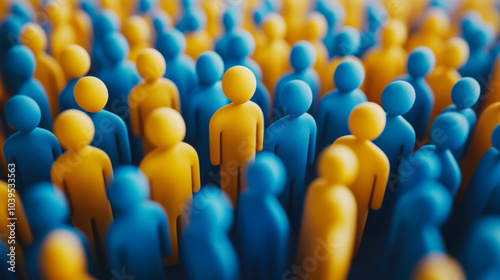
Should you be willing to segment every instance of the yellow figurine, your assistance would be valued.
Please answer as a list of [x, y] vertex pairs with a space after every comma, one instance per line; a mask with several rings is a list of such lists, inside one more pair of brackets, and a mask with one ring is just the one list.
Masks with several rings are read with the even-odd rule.
[[498, 56], [497, 57], [497, 58], [492, 69], [492, 73], [490, 77], [489, 85], [489, 89], [487, 93], [483, 98], [485, 98], [482, 102], [481, 106], [482, 108], [486, 108], [490, 105], [496, 102], [500, 102], [500, 60]]
[[432, 50], [437, 60], [436, 64], [439, 65], [441, 57], [445, 43], [445, 39], [449, 32], [450, 24], [449, 19], [446, 13], [441, 9], [434, 8], [436, 9], [430, 9], [425, 15], [424, 20], [419, 30], [410, 37], [406, 45], [406, 49], [409, 53], [415, 48], [421, 46], [425, 46]]
[[145, 155], [154, 149], [145, 136], [144, 128], [145, 122], [150, 113], [156, 109], [162, 107], [170, 107], [180, 112], [180, 105], [178, 89], [173, 82], [163, 77], [166, 70], [166, 63], [163, 57], [157, 50], [148, 48], [142, 51], [138, 56], [136, 62], [138, 73], [144, 80], [132, 89], [128, 99], [132, 129], [134, 134], [142, 138], [144, 151]]
[[364, 14], [365, 0], [341, 0], [337, 1], [340, 3], [344, 6], [345, 12], [345, 21], [344, 25], [347, 26], [351, 26], [357, 29], [361, 29], [363, 27], [364, 19]]
[[[85, 48], [88, 52], [92, 52], [92, 44], [91, 44], [93, 37], [93, 32], [92, 21], [90, 17], [86, 12], [76, 6], [73, 9], [73, 16], [71, 20], [72, 25], [77, 35], [78, 33], [77, 40], [77, 44]], [[79, 2], [75, 1], [72, 3], [76, 4]]]
[[451, 95], [452, 88], [458, 80], [462, 78], [458, 70], [462, 66], [467, 62], [469, 54], [469, 49], [467, 43], [462, 39], [457, 37], [448, 40], [445, 45], [441, 57], [441, 65], [437, 66], [431, 74], [426, 79], [434, 94], [435, 99], [434, 106], [429, 123], [432, 123], [435, 118], [440, 114], [441, 114], [446, 107], [452, 104]]
[[465, 280], [466, 278], [465, 274], [460, 264], [453, 258], [447, 255], [440, 253], [431, 253], [419, 261], [416, 265], [413, 272], [411, 280], [441, 280], [446, 279], [461, 280]]
[[162, 10], [166, 11], [170, 16], [177, 15], [180, 7], [180, 0], [161, 0], [160, 2], [160, 6]]
[[342, 137], [336, 140], [333, 145], [343, 144], [351, 148], [358, 157], [359, 167], [359, 172], [354, 182], [350, 188], [356, 198], [357, 206], [357, 217], [356, 250], [358, 249], [363, 235], [365, 224], [368, 214], [370, 208], [374, 210], [380, 209], [383, 200], [388, 179], [390, 166], [387, 156], [376, 145], [371, 142], [375, 139], [383, 132], [386, 122], [386, 116], [384, 110], [377, 104], [370, 102], [366, 102], [361, 104], [354, 108], [349, 117], [348, 123], [349, 129], [352, 135]]
[[309, 10], [308, 4], [309, 5], [308, 1], [300, 0], [282, 0], [282, 9], [281, 13], [286, 23], [287, 27], [287, 31], [286, 38], [287, 42], [291, 45], [300, 40], [303, 33], [303, 28], [305, 23], [305, 19], [307, 15], [307, 11]]
[[186, 133], [186, 129], [184, 121], [178, 112], [170, 108], [158, 108], [150, 114], [146, 121], [145, 130], [146, 136], [156, 149], [146, 155], [140, 164], [140, 168], [149, 179], [151, 191], [151, 199], [156, 201], [163, 206], [168, 216], [169, 230], [170, 232], [171, 254], [165, 261], [167, 265], [175, 265], [179, 263], [178, 250], [178, 234], [181, 232], [180, 223], [188, 217], [183, 216], [188, 210], [191, 204], [193, 193], [200, 189], [200, 180], [199, 161], [197, 153], [193, 147], [186, 143], [182, 142]]
[[76, 280], [93, 280], [95, 279], [88, 274], [88, 265], [86, 261], [85, 252], [83, 246], [79, 237], [71, 231], [60, 229], [52, 232], [47, 236], [42, 245], [40, 250], [40, 254], [38, 257], [40, 265], [41, 273], [44, 279], [49, 280], [65, 280], [69, 279]]
[[235, 66], [226, 71], [222, 80], [222, 88], [225, 95], [232, 103], [221, 108], [214, 113], [210, 121], [209, 128], [210, 155], [211, 163], [215, 166], [220, 166], [220, 183], [221, 187], [228, 195], [232, 201], [233, 205], [236, 206], [237, 197], [241, 190], [242, 182], [241, 169], [247, 161], [254, 159], [255, 153], [263, 149], [263, 139], [264, 125], [263, 114], [259, 106], [250, 100], [256, 89], [256, 79], [252, 71], [245, 67], [241, 66]]
[[[106, 231], [113, 219], [111, 209], [106, 192], [107, 182], [113, 178], [112, 166], [109, 157], [101, 150], [90, 145], [94, 135], [94, 125], [89, 116], [78, 110], [71, 109], [62, 112], [54, 122], [54, 133], [61, 145], [66, 151], [54, 163], [51, 170], [51, 181], [64, 192], [70, 206], [73, 225], [85, 234], [93, 248], [94, 256], [102, 255]], [[94, 240], [96, 236], [100, 240]]]
[[207, 32], [210, 36], [214, 38], [219, 35], [222, 29], [221, 22], [221, 11], [220, 13], [221, 8], [220, 5], [219, 0], [201, 0], [201, 7], [205, 12], [207, 19], [207, 23], [206, 28]]
[[310, 279], [321, 280], [342, 280], [347, 278], [350, 267], [354, 249], [356, 230], [356, 200], [349, 187], [356, 178], [358, 171], [358, 162], [356, 154], [350, 149], [343, 145], [333, 145], [324, 150], [319, 158], [318, 167], [319, 178], [312, 182], [306, 193], [296, 266], [302, 266], [311, 256], [320, 256], [317, 268], [308, 274]]
[[290, 69], [289, 59], [291, 48], [284, 38], [286, 34], [286, 24], [280, 14], [272, 13], [266, 17], [263, 23], [263, 31], [267, 40], [264, 46], [258, 50], [255, 56], [255, 60], [260, 66], [262, 70], [262, 80], [271, 95], [271, 100], [274, 100], [274, 91], [277, 80], [286, 72]]
[[369, 101], [375, 102], [381, 105], [381, 95], [385, 87], [396, 77], [405, 73], [406, 69], [407, 54], [403, 47], [406, 40], [407, 33], [406, 28], [402, 22], [398, 20], [390, 20], [382, 31], [381, 40], [381, 45], [370, 50], [364, 57], [364, 63], [366, 75], [365, 79], [364, 90]]
[[203, 28], [200, 29], [193, 32], [188, 32], [184, 33], [186, 40], [186, 46], [185, 53], [189, 56], [194, 60], [196, 60], [200, 54], [205, 51], [214, 49], [214, 43], [213, 39], [207, 31]]
[[86, 75], [90, 68], [91, 64], [90, 56], [84, 48], [78, 45], [70, 45], [65, 48], [61, 54], [60, 61], [61, 66], [68, 82], [64, 89], [60, 93], [58, 97], [58, 106], [59, 112], [69, 109], [81, 109], [75, 100], [73, 91], [76, 83], [82, 76]]
[[140, 16], [132, 16], [127, 18], [123, 25], [122, 30], [123, 35], [127, 40], [129, 44], [130, 49], [128, 59], [134, 61], [136, 60], [140, 52], [145, 49], [150, 47], [149, 43], [150, 43], [151, 32], [150, 27], [146, 19]]
[[69, 45], [78, 43], [78, 38], [79, 34], [76, 33], [73, 27], [70, 22], [71, 18], [70, 8], [68, 4], [62, 1], [53, 0], [49, 2], [46, 8], [46, 11], [50, 20], [51, 20], [52, 26], [50, 40], [51, 53], [56, 60], [59, 60], [60, 55], [64, 48]]
[[59, 63], [53, 57], [46, 53], [47, 43], [47, 38], [44, 30], [40, 26], [35, 23], [28, 23], [23, 28], [20, 38], [21, 43], [27, 46], [34, 54], [36, 61], [36, 67], [34, 77], [40, 81], [46, 90], [48, 96], [53, 118], [59, 113], [58, 102], [58, 96], [65, 84], [65, 79], [63, 71]]
[[314, 67], [317, 73], [323, 73], [323, 69], [324, 70], [329, 59], [329, 55], [328, 51], [323, 42], [323, 38], [325, 37], [327, 29], [327, 24], [326, 20], [322, 14], [315, 12], [310, 14], [305, 24], [303, 34], [304, 39], [310, 42], [314, 47], [316, 51], [317, 58]]
[[465, 157], [462, 161], [461, 167], [462, 173], [462, 178], [461, 185], [457, 194], [457, 200], [461, 202], [474, 172], [486, 151], [492, 147], [491, 140], [491, 136], [495, 128], [500, 122], [500, 101], [490, 105], [480, 114], [469, 145], [469, 149]]

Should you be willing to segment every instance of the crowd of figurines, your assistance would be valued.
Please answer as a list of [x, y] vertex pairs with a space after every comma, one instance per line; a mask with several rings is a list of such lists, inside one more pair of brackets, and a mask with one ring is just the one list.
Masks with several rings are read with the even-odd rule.
[[500, 280], [500, 59], [500, 9], [493, 0], [436, 1], [428, 0], [258, 0], [236, 1], [210, 0], [61, 0], [33, 1], [0, 0], [0, 168], [0, 280], [136, 279], [251, 280], [415, 279]]

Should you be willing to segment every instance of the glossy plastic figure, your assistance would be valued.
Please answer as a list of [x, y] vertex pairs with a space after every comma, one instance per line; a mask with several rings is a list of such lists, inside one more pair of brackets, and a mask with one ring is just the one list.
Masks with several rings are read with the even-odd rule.
[[439, 158], [441, 165], [441, 174], [438, 181], [447, 188], [452, 198], [454, 198], [458, 190], [461, 178], [461, 172], [457, 162], [452, 153], [451, 150], [461, 146], [466, 141], [468, 130], [468, 124], [466, 118], [460, 114], [455, 112], [446, 112], [439, 116], [433, 123], [431, 128], [430, 139], [432, 145], [427, 145], [420, 148], [419, 151], [432, 152]]
[[463, 39], [455, 37], [447, 41], [444, 47], [441, 59], [441, 65], [435, 68], [433, 72], [427, 77], [427, 81], [433, 92], [434, 93], [435, 101], [430, 121], [432, 122], [446, 107], [452, 104], [451, 95], [452, 89], [456, 82], [462, 78], [458, 70], [467, 61], [469, 52], [467, 44]]
[[224, 13], [222, 18], [222, 22], [224, 27], [224, 34], [217, 38], [215, 44], [215, 52], [220, 55], [223, 60], [226, 60], [227, 56], [227, 52], [229, 47], [228, 42], [228, 38], [230, 38], [234, 32], [240, 29], [242, 20], [241, 19], [241, 15], [238, 9], [233, 8], [229, 6]]
[[144, 80], [134, 87], [128, 97], [128, 106], [130, 110], [130, 119], [134, 135], [142, 138], [143, 146], [143, 150], [145, 154], [149, 153], [153, 148], [150, 142], [145, 136], [145, 123], [150, 113], [156, 109], [162, 107], [170, 107], [180, 112], [180, 103], [178, 90], [175, 84], [171, 81], [163, 77], [166, 70], [166, 65], [165, 60], [161, 54], [156, 50], [152, 49], [145, 49], [139, 55], [136, 62], [138, 72]]
[[324, 16], [326, 20], [327, 24], [327, 29], [325, 37], [323, 38], [323, 42], [328, 51], [330, 59], [336, 55], [336, 52], [333, 47], [334, 46], [335, 38], [339, 30], [338, 29], [344, 24], [345, 18], [345, 10], [342, 4], [337, 2], [333, 2], [322, 0], [318, 0], [320, 1], [316, 1], [316, 10]]
[[77, 109], [82, 110], [80, 106], [77, 103], [74, 96], [74, 88], [79, 79], [85, 75], [86, 75], [89, 70], [91, 65], [90, 56], [83, 47], [76, 45], [69, 45], [61, 52], [60, 62], [66, 77], [69, 81], [68, 82], [59, 96], [59, 108], [60, 112], [70, 109]]
[[165, 72], [164, 77], [172, 81], [177, 87], [180, 98], [181, 112], [185, 118], [188, 111], [188, 106], [190, 97], [190, 93], [198, 83], [198, 77], [196, 74], [194, 60], [184, 53], [186, 46], [186, 41], [184, 35], [176, 29], [171, 29], [166, 32], [162, 33], [157, 40], [156, 45], [157, 50], [162, 54], [166, 61], [167, 69]]
[[57, 230], [48, 235], [41, 248], [38, 262], [41, 269], [43, 278], [49, 280], [69, 279], [80, 280], [96, 280], [88, 274], [88, 264], [85, 258], [85, 254], [84, 249], [78, 237], [70, 231], [66, 230]]
[[12, 78], [15, 85], [15, 87], [11, 93], [14, 95], [25, 95], [33, 99], [38, 104], [41, 114], [41, 118], [39, 124], [40, 127], [48, 130], [52, 130], [52, 117], [48, 97], [46, 92], [41, 83], [33, 77], [35, 70], [35, 58], [30, 49], [22, 45], [18, 45], [10, 49], [7, 54], [5, 60], [6, 65], [9, 65], [8, 69], [10, 78]]
[[[416, 139], [414, 129], [401, 115], [407, 112], [413, 106], [415, 98], [415, 92], [412, 86], [408, 83], [404, 81], [397, 81], [389, 84], [384, 90], [382, 94], [382, 106], [386, 113], [386, 125], [381, 135], [373, 141], [386, 155], [390, 164], [390, 171], [388, 185], [385, 192], [384, 201], [381, 209], [375, 213], [376, 217], [375, 219], [380, 218], [384, 221], [383, 226], [389, 226], [396, 198], [395, 191], [399, 182], [398, 177], [398, 173], [399, 165], [410, 158], [414, 148]], [[380, 223], [377, 227], [381, 227]]]
[[55, 136], [49, 131], [37, 127], [41, 118], [41, 113], [39, 108], [35, 101], [28, 97], [23, 95], [19, 95], [11, 98], [7, 103], [5, 109], [5, 115], [8, 122], [18, 132], [10, 136], [6, 141], [3, 148], [6, 159], [8, 164], [15, 164], [16, 176], [16, 191], [21, 194], [34, 184], [43, 181], [50, 181], [50, 169], [55, 160], [61, 155], [61, 148]]
[[350, 114], [348, 123], [350, 131], [352, 135], [341, 137], [334, 142], [334, 145], [339, 144], [345, 145], [352, 149], [357, 156], [359, 161], [359, 173], [350, 188], [356, 198], [357, 205], [356, 248], [358, 249], [362, 238], [369, 209], [378, 210], [381, 208], [389, 175], [390, 165], [386, 155], [374, 144], [371, 142], [375, 139], [383, 132], [386, 121], [386, 117], [384, 111], [378, 104], [367, 102], [357, 106]]
[[[155, 149], [151, 152], [141, 161], [140, 168], [149, 179], [151, 191], [151, 199], [161, 204], [167, 213], [169, 224], [171, 253], [169, 257], [166, 261], [166, 265], [176, 265], [178, 262], [178, 236], [181, 231], [181, 219], [186, 219], [184, 215], [191, 202], [194, 193], [200, 189], [200, 184], [199, 161], [196, 151], [188, 144], [181, 141], [185, 138], [186, 128], [183, 120], [180, 114], [176, 111], [170, 108], [159, 108], [152, 112], [147, 118], [144, 129], [145, 136]], [[165, 166], [169, 166], [169, 172], [165, 172]]]
[[209, 124], [210, 140], [210, 153], [211, 163], [215, 166], [220, 166], [220, 180], [221, 188], [228, 193], [234, 205], [236, 205], [237, 197], [240, 191], [241, 181], [241, 169], [247, 161], [253, 159], [256, 152], [261, 151], [263, 147], [264, 125], [263, 113], [256, 103], [249, 101], [255, 91], [257, 82], [251, 70], [242, 66], [235, 66], [226, 71], [222, 80], [222, 87], [225, 95], [232, 103], [223, 107], [213, 114]]
[[212, 50], [214, 47], [214, 43], [212, 38], [206, 29], [207, 23], [207, 17], [205, 12], [199, 6], [199, 4], [192, 4], [184, 10], [184, 14], [181, 18], [177, 24], [177, 28], [185, 34], [187, 43], [186, 50], [186, 54], [190, 56], [192, 59], [196, 59], [201, 53], [208, 50]]
[[418, 262], [413, 270], [411, 280], [435, 280], [444, 279], [448, 278], [458, 280], [465, 280], [465, 273], [462, 268], [460, 264], [454, 258], [443, 253], [432, 253], [427, 255]]
[[19, 44], [19, 36], [21, 33], [23, 23], [16, 15], [11, 15], [4, 18], [0, 26], [0, 57], [3, 61], [0, 63], [2, 79], [7, 92], [14, 92], [16, 87], [16, 82], [11, 78], [10, 65], [6, 61], [6, 56], [9, 50], [13, 47]]
[[113, 219], [111, 209], [106, 193], [107, 180], [111, 180], [113, 176], [112, 166], [109, 157], [101, 150], [90, 145], [94, 135], [94, 126], [92, 120], [84, 113], [78, 110], [70, 109], [60, 114], [54, 123], [54, 132], [60, 143], [67, 151], [55, 161], [51, 170], [51, 176], [53, 184], [60, 188], [65, 194], [71, 209], [71, 218], [74, 226], [86, 234], [93, 249], [94, 256], [102, 256], [105, 232]]
[[255, 55], [255, 60], [260, 66], [262, 70], [262, 81], [271, 94], [271, 98], [274, 99], [274, 88], [280, 76], [281, 76], [290, 69], [289, 60], [291, 48], [284, 38], [286, 34], [286, 25], [280, 14], [272, 13], [267, 16], [264, 20], [262, 27], [264, 34], [267, 39], [265, 45], [261, 47]]
[[417, 261], [428, 254], [434, 252], [446, 252], [441, 234], [440, 228], [447, 219], [451, 210], [452, 199], [449, 193], [441, 184], [429, 182], [421, 185], [417, 188], [411, 190], [401, 197], [396, 206], [395, 213], [389, 238], [389, 245], [387, 250], [386, 267], [386, 279], [409, 279], [413, 268]]
[[431, 50], [425, 47], [417, 47], [410, 54], [407, 61], [407, 68], [408, 74], [398, 77], [397, 79], [403, 80], [411, 84], [415, 91], [415, 102], [409, 111], [402, 116], [413, 126], [417, 139], [423, 139], [426, 133], [434, 103], [434, 95], [432, 90], [425, 80], [426, 76], [432, 71], [435, 65], [435, 57]]
[[29, 47], [35, 56], [36, 62], [36, 69], [34, 74], [34, 78], [38, 79], [44, 87], [47, 93], [52, 113], [52, 117], [55, 117], [59, 111], [58, 106], [58, 96], [66, 82], [66, 78], [60, 65], [52, 56], [46, 53], [47, 45], [47, 38], [44, 30], [40, 26], [35, 23], [28, 23], [23, 28], [20, 39], [21, 43]]
[[124, 269], [128, 275], [132, 275], [141, 278], [154, 280], [165, 279], [163, 261], [170, 253], [170, 245], [168, 221], [165, 211], [159, 204], [149, 201], [150, 192], [147, 178], [140, 170], [132, 166], [124, 166], [116, 169], [114, 180], [109, 184], [108, 195], [114, 214], [114, 220], [106, 234], [106, 247], [111, 270], [120, 273]]
[[[104, 49], [110, 47], [107, 47], [104, 41], [106, 37], [114, 32], [118, 32], [120, 28], [120, 22], [118, 17], [113, 11], [109, 10], [104, 10], [99, 13], [93, 18], [94, 34], [94, 38], [92, 50], [92, 68], [91, 72], [97, 75], [101, 75], [101, 71], [109, 66], [116, 62], [112, 60], [108, 61], [109, 58], [104, 54]], [[128, 57], [128, 50], [125, 57]], [[128, 49], [128, 43], [126, 48]]]
[[128, 60], [135, 61], [141, 51], [149, 47], [151, 32], [150, 27], [147, 22], [143, 17], [135, 15], [136, 16], [131, 16], [123, 23], [122, 32], [129, 44], [130, 50], [128, 57]]
[[473, 134], [477, 119], [475, 111], [471, 108], [477, 102], [480, 95], [481, 88], [478, 82], [474, 78], [466, 77], [468, 78], [463, 78], [456, 83], [452, 90], [451, 95], [452, 100], [454, 104], [445, 109], [445, 112], [456, 112], [461, 114], [467, 119], [468, 127], [467, 140], [460, 146], [452, 150], [453, 154], [458, 162], [462, 159], [466, 152], [471, 139]]
[[[288, 244], [290, 236], [290, 228], [286, 214], [276, 197], [283, 191], [286, 179], [286, 173], [283, 163], [271, 153], [259, 153], [256, 157], [255, 162], [249, 164], [245, 173], [247, 188], [240, 196], [238, 206], [238, 215], [236, 229], [241, 261], [241, 271], [243, 279], [280, 279], [284, 271], [288, 255]], [[255, 227], [256, 223], [267, 225], [262, 227]], [[262, 245], [256, 247], [256, 243]]]
[[319, 99], [319, 95], [321, 91], [320, 79], [316, 71], [312, 68], [317, 58], [315, 50], [313, 45], [306, 41], [300, 41], [293, 45], [290, 56], [290, 63], [293, 69], [293, 70], [283, 75], [278, 81], [275, 87], [274, 101], [274, 105], [272, 113], [272, 116], [276, 119], [283, 117], [283, 112], [282, 107], [279, 101], [280, 97], [278, 97], [286, 83], [292, 80], [301, 80], [308, 84], [311, 89], [313, 96], [312, 104], [307, 113], [313, 114], [315, 112]]
[[358, 159], [351, 149], [342, 145], [335, 145], [328, 148], [321, 154], [318, 165], [319, 178], [312, 182], [308, 189], [305, 200], [304, 213], [300, 235], [296, 266], [306, 266], [311, 256], [320, 256], [317, 268], [308, 275], [313, 279], [346, 279], [349, 271], [355, 246], [356, 224], [356, 200], [349, 188], [357, 176], [358, 170]]
[[403, 45], [406, 40], [406, 26], [400, 21], [395, 19], [389, 21], [382, 31], [381, 34], [381, 41], [380, 46], [372, 48], [365, 54], [363, 59], [366, 72], [366, 77], [364, 85], [364, 89], [369, 100], [376, 103], [381, 104], [381, 96], [385, 86], [398, 76], [403, 74], [405, 69], [405, 63], [407, 59], [407, 54], [402, 45]]
[[187, 137], [198, 153], [200, 164], [200, 170], [201, 186], [209, 183], [217, 173], [210, 161], [209, 126], [210, 120], [213, 114], [218, 110], [230, 102], [223, 93], [221, 80], [224, 72], [224, 63], [219, 55], [211, 51], [208, 51], [201, 54], [196, 62], [196, 70], [199, 80], [199, 84], [190, 94], [190, 98], [185, 115], [186, 117]]
[[500, 161], [498, 160], [500, 152], [500, 125], [495, 128], [491, 137], [491, 142], [493, 146], [485, 153], [476, 169], [468, 186], [462, 201], [461, 207], [463, 211], [461, 220], [465, 223], [466, 228], [474, 221], [481, 217], [495, 189], [498, 188], [498, 183], [500, 179]]
[[105, 84], [108, 90], [109, 96], [105, 109], [117, 115], [122, 118], [127, 126], [132, 156], [132, 162], [137, 165], [142, 158], [142, 144], [140, 138], [135, 136], [132, 129], [128, 100], [129, 95], [134, 86], [139, 82], [140, 77], [134, 63], [126, 59], [128, 55], [129, 49], [126, 39], [119, 33], [113, 32], [104, 38], [102, 42], [103, 54], [106, 58], [109, 64], [98, 76]]
[[123, 120], [114, 114], [104, 109], [103, 109], [108, 100], [108, 92], [104, 83], [97, 78], [88, 76], [80, 79], [76, 84], [74, 88], [74, 97], [78, 105], [87, 113], [94, 123], [95, 131], [91, 145], [104, 151], [110, 159], [113, 167], [125, 164], [130, 164], [131, 160], [130, 148], [127, 130], [126, 126]]
[[360, 36], [358, 31], [352, 27], [344, 27], [336, 34], [334, 42], [332, 44], [332, 49], [334, 50], [335, 54], [332, 60], [326, 65], [324, 70], [321, 74], [322, 91], [321, 94], [322, 97], [328, 93], [336, 88], [333, 77], [336, 69], [341, 62], [347, 59], [357, 60], [362, 63], [358, 58], [353, 55], [358, 51], [360, 43]]
[[[465, 240], [461, 249], [457, 257], [462, 265], [468, 279], [494, 279], [499, 275], [492, 272], [499, 272], [500, 262], [500, 243], [498, 239], [498, 233], [500, 230], [500, 221], [498, 217], [490, 216], [479, 220], [468, 233], [467, 239]], [[490, 277], [487, 277], [489, 273]]]
[[70, 215], [70, 209], [63, 193], [59, 189], [55, 188], [52, 184], [44, 182], [36, 185], [25, 194], [24, 199], [27, 205], [26, 209], [27, 221], [29, 221], [33, 235], [33, 242], [30, 246], [26, 247], [26, 263], [30, 279], [41, 279], [41, 273], [38, 261], [42, 244], [48, 235], [55, 230], [65, 230], [70, 231], [76, 235], [83, 246], [85, 251], [85, 256], [89, 264], [93, 264], [92, 255], [89, 248], [87, 240], [82, 233], [67, 225], [67, 222]]
[[362, 85], [365, 75], [363, 65], [356, 60], [351, 59], [347, 59], [341, 62], [337, 68], [333, 77], [337, 88], [322, 98], [319, 104], [318, 112], [316, 118], [318, 126], [318, 135], [317, 150], [318, 154], [327, 146], [331, 144], [339, 138], [350, 134], [348, 124], [349, 115], [356, 106], [367, 101], [365, 94], [358, 88]]
[[286, 182], [284, 190], [279, 197], [282, 204], [290, 219], [292, 227], [295, 231], [299, 228], [303, 205], [303, 200], [305, 193], [305, 179], [307, 166], [314, 164], [316, 139], [317, 132], [316, 123], [312, 116], [306, 113], [312, 102], [312, 94], [308, 85], [301, 81], [296, 80], [288, 83], [284, 86], [280, 95], [280, 102], [282, 105], [286, 116], [276, 121], [266, 130], [264, 138], [264, 150], [268, 151], [277, 155], [284, 163], [287, 172]]
[[[202, 190], [195, 196], [191, 209], [190, 222], [183, 234], [182, 243], [183, 252], [181, 254], [190, 280], [209, 280], [213, 279], [228, 280], [238, 279], [239, 275], [239, 268], [238, 257], [228, 236], [228, 233], [232, 225], [233, 217], [230, 200], [226, 194], [218, 188], [211, 186], [204, 186]], [[200, 248], [205, 248], [205, 250], [200, 250]]]

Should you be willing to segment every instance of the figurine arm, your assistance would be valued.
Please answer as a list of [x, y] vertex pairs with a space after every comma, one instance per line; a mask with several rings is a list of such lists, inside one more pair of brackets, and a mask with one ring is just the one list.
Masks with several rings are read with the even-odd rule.
[[131, 93], [130, 94], [128, 102], [129, 108], [131, 127], [132, 125], [132, 130], [135, 136], [142, 136], [141, 129], [141, 125], [140, 103], [135, 99], [139, 99], [134, 95], [136, 95], [136, 91], [140, 89], [133, 89]]
[[179, 92], [177, 86], [173, 83], [171, 83], [171, 100], [172, 108], [181, 113], [180, 100]]
[[188, 139], [194, 140], [195, 141], [197, 139], [198, 121], [197, 115], [199, 112], [194, 102], [191, 103], [192, 107], [187, 110], [187, 112], [184, 112], [186, 117], [186, 123], [187, 133]]
[[257, 110], [256, 137], [256, 152], [258, 152], [262, 150], [263, 149], [264, 127], [264, 120], [262, 110], [261, 112], [260, 108], [256, 108], [259, 110]]
[[102, 159], [102, 164], [104, 180], [106, 187], [108, 187], [108, 182], [111, 182], [113, 179], [113, 174], [112, 165], [110, 160], [108, 156], [103, 152]]
[[384, 153], [378, 155], [384, 161], [376, 163], [378, 167], [377, 173], [374, 177], [375, 183], [374, 181], [374, 186], [372, 191], [372, 195], [371, 208], [374, 210], [378, 210], [381, 208], [382, 204], [389, 175], [390, 168], [389, 167], [389, 163]]
[[209, 134], [210, 154], [210, 158], [212, 165], [216, 166], [220, 165], [221, 161], [221, 143], [222, 131], [220, 128], [220, 126], [216, 120], [218, 111], [212, 117], [209, 124]]
[[317, 129], [316, 124], [313, 118], [311, 118], [311, 130], [309, 138], [308, 160], [309, 165], [313, 165], [314, 164], [315, 156], [316, 143], [317, 139], [316, 140], [317, 134]]
[[63, 190], [64, 184], [64, 175], [63, 175], [65, 171], [64, 172], [65, 167], [60, 163], [56, 161], [52, 166], [51, 171], [51, 179], [53, 184]]
[[130, 164], [131, 162], [131, 155], [130, 146], [127, 129], [125, 124], [123, 120], [122, 120], [117, 117], [117, 121], [116, 122], [117, 124], [116, 135], [118, 150], [120, 155], [121, 163], [124, 164]]
[[200, 189], [200, 184], [201, 186], [200, 179], [200, 173], [199, 158], [197, 153], [195, 149], [191, 147], [192, 152], [191, 155], [192, 163], [191, 167], [192, 181], [193, 192], [198, 192]]

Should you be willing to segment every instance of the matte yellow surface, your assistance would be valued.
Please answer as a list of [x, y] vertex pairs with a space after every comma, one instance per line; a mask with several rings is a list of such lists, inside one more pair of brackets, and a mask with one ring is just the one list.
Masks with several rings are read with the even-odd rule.
[[81, 108], [88, 112], [92, 113], [96, 113], [102, 110], [106, 104], [108, 100], [108, 91], [104, 83], [100, 79], [90, 76], [79, 79], [74, 88], [74, 96], [77, 103]]

